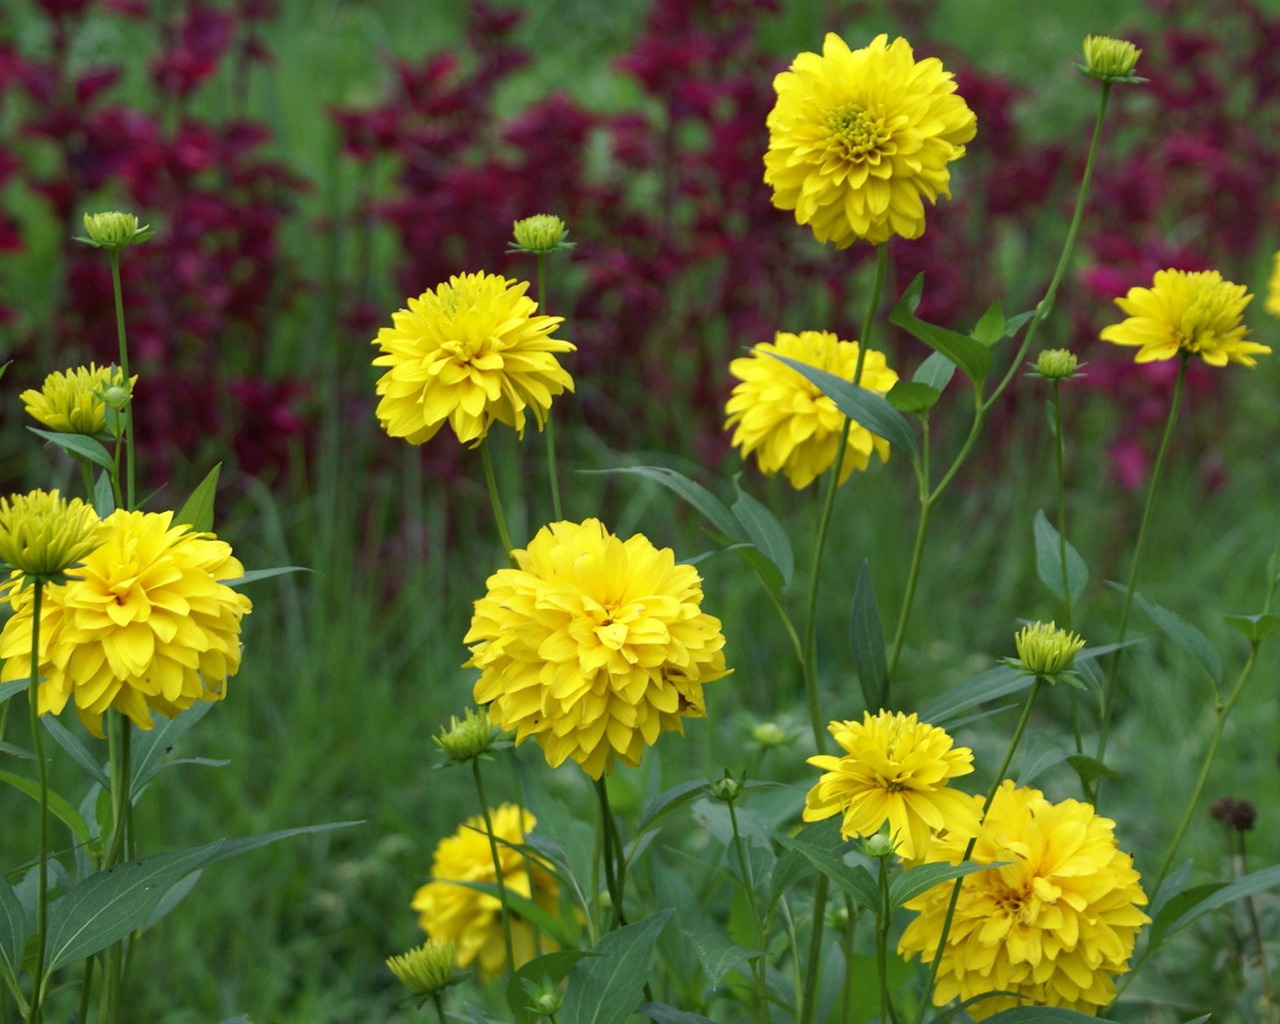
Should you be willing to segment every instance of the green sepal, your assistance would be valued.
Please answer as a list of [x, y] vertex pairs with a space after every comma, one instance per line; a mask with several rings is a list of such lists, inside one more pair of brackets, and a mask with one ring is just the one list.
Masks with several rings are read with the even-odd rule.
[[904, 292], [889, 317], [890, 321], [936, 351], [942, 353], [977, 384], [981, 384], [989, 373], [992, 361], [991, 348], [972, 337], [921, 320], [915, 316], [914, 310], [918, 306], [923, 286], [923, 274], [918, 274]]

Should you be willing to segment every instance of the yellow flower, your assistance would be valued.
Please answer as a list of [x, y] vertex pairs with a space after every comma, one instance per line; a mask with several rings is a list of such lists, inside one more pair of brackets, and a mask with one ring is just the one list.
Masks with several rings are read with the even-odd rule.
[[516, 743], [535, 735], [552, 768], [571, 758], [596, 780], [612, 768], [614, 757], [631, 766], [637, 765], [645, 746], [654, 744], [663, 730], [682, 732], [682, 718], [705, 716], [702, 685], [726, 675], [720, 621], [701, 611], [701, 578], [692, 566], [676, 564], [672, 550], [657, 548], [642, 534], [623, 540], [609, 533], [598, 519], [581, 523], [557, 522], [540, 530], [525, 550], [513, 551], [519, 568], [500, 570], [488, 579], [486, 596], [476, 602], [471, 627], [464, 640], [473, 656], [466, 664], [482, 670], [473, 695], [477, 704], [488, 704], [490, 719], [499, 728], [516, 731]]
[[76, 497], [67, 502], [56, 489], [50, 492], [41, 490], [0, 499], [0, 559], [21, 576], [48, 582], [81, 561], [98, 543], [98, 518], [93, 508]]
[[482, 707], [478, 709], [466, 708], [462, 719], [451, 715], [448, 727], [442, 727], [439, 733], [432, 740], [451, 761], [459, 763], [469, 762], [483, 755], [493, 744], [499, 733], [490, 724], [487, 708]]
[[1129, 318], [1100, 332], [1102, 340], [1118, 345], [1140, 348], [1133, 361], [1140, 363], [1169, 359], [1180, 354], [1198, 354], [1210, 365], [1221, 367], [1232, 361], [1251, 367], [1257, 365], [1253, 355], [1271, 353], [1271, 348], [1245, 340], [1249, 329], [1242, 323], [1243, 311], [1252, 298], [1243, 286], [1224, 280], [1217, 271], [1191, 272], [1168, 269], [1156, 272], [1152, 288], [1134, 287], [1115, 303]]
[[[40, 390], [28, 389], [19, 396], [29, 414], [40, 423], [56, 432], [96, 435], [105, 431], [107, 408], [104, 396], [112, 388], [125, 388], [123, 371], [115, 366], [99, 368], [91, 362], [88, 367], [78, 367], [49, 374], [45, 379]], [[136, 374], [130, 383], [136, 383]]]
[[[779, 331], [773, 343], [761, 343], [752, 347], [749, 356], [732, 360], [729, 370], [739, 381], [726, 404], [726, 429], [734, 428], [732, 443], [741, 447], [743, 458], [755, 453], [761, 471], [771, 476], [783, 470], [794, 488], [801, 489], [834, 464], [845, 419], [833, 401], [805, 377], [770, 354], [774, 353], [821, 368], [852, 382], [858, 358], [859, 343], [839, 340], [832, 332], [805, 331], [797, 335]], [[873, 451], [886, 461], [890, 444], [855, 422], [849, 435], [839, 483], [846, 481], [854, 468], [865, 471]], [[881, 394], [888, 391], [899, 378], [887, 365], [883, 353], [869, 349], [864, 360], [860, 385]]]
[[447, 422], [462, 443], [480, 444], [494, 420], [507, 424], [523, 437], [527, 409], [541, 431], [553, 397], [573, 388], [572, 378], [560, 365], [554, 353], [574, 351], [572, 343], [549, 337], [564, 318], [536, 315], [537, 304], [525, 295], [529, 285], [482, 272], [455, 276], [435, 290], [407, 300], [408, 308], [393, 313], [393, 326], [381, 328], [374, 342], [381, 352], [372, 365], [389, 367], [376, 384], [378, 420], [389, 435], [420, 445], [428, 440]]
[[925, 227], [924, 196], [933, 204], [939, 195], [950, 197], [948, 163], [963, 156], [976, 131], [976, 117], [956, 91], [952, 76], [935, 57], [916, 62], [910, 44], [900, 37], [891, 44], [880, 34], [867, 47], [852, 52], [839, 36], [828, 32], [821, 55], [805, 52], [773, 80], [778, 99], [767, 120], [770, 137], [764, 181], [773, 188], [773, 205], [795, 211], [796, 222], [809, 225], [819, 241], [845, 248], [858, 239], [878, 244], [893, 236], [919, 238]]
[[[144, 730], [152, 728], [152, 711], [171, 719], [198, 700], [222, 700], [226, 680], [238, 670], [241, 656], [239, 640], [241, 618], [252, 609], [250, 600], [219, 581], [241, 577], [245, 572], [228, 545], [214, 536], [171, 524], [173, 514], [118, 511], [101, 522], [98, 547], [86, 556], [76, 578], [46, 589], [41, 616], [39, 714], [59, 714], [71, 699], [84, 725], [95, 735], [102, 737], [101, 715], [112, 706]], [[28, 591], [9, 597], [15, 611], [0, 633], [1, 682], [28, 675], [32, 625], [32, 600]]]
[[832, 721], [828, 728], [845, 755], [816, 755], [806, 762], [825, 771], [806, 797], [803, 821], [817, 821], [842, 814], [841, 835], [845, 838], [872, 836], [888, 821], [897, 852], [906, 859], [916, 859], [927, 849], [933, 834], [944, 830], [951, 835], [967, 838], [977, 833], [979, 818], [968, 795], [946, 788], [951, 779], [973, 772], [970, 748], [953, 748], [953, 740], [943, 729], [917, 721], [917, 716], [881, 710], [876, 716], [864, 711], [863, 721]]
[[[418, 889], [410, 905], [420, 916], [420, 924], [433, 941], [452, 940], [456, 945], [457, 965], [464, 969], [475, 963], [482, 978], [489, 979], [503, 972], [506, 959], [499, 897], [458, 883], [495, 883], [497, 879], [483, 814], [469, 818], [455, 834], [440, 841], [435, 850], [431, 872], [432, 881]], [[505, 889], [554, 913], [559, 901], [559, 885], [537, 861], [504, 844], [521, 844], [537, 823], [534, 815], [508, 802], [490, 813]], [[513, 913], [510, 927], [517, 969], [538, 954], [533, 925]], [[554, 946], [543, 936], [543, 950]]]
[[[1115, 997], [1114, 976], [1127, 971], [1137, 932], [1150, 918], [1139, 908], [1147, 902], [1130, 856], [1117, 848], [1113, 821], [1097, 815], [1091, 805], [1073, 800], [1051, 803], [1037, 789], [1019, 788], [1006, 779], [994, 797], [969, 859], [981, 863], [1008, 862], [965, 877], [939, 967], [935, 1005], [1005, 990], [1021, 997], [997, 996], [967, 1006], [975, 1020], [1020, 1004], [1061, 1007], [1092, 1015]], [[933, 962], [954, 886], [949, 881], [928, 891], [906, 905], [919, 913], [900, 939], [899, 952]], [[949, 836], [936, 842], [925, 859], [960, 863], [966, 840]]]
[[1048, 678], [1057, 676], [1070, 670], [1078, 653], [1085, 647], [1085, 640], [1074, 632], [1058, 628], [1055, 622], [1045, 623], [1037, 621], [1022, 628], [1015, 636], [1015, 646], [1022, 669], [1027, 673]]
[[1268, 293], [1264, 308], [1266, 312], [1274, 316], [1280, 317], [1280, 249], [1273, 255], [1273, 265], [1268, 284]]
[[1079, 65], [1088, 75], [1107, 81], [1144, 81], [1133, 77], [1133, 72], [1143, 51], [1128, 41], [1105, 36], [1087, 35], [1083, 43], [1084, 65]]
[[429, 941], [405, 953], [386, 958], [387, 966], [410, 992], [416, 995], [425, 995], [441, 991], [453, 982], [455, 974], [456, 947], [453, 941]]

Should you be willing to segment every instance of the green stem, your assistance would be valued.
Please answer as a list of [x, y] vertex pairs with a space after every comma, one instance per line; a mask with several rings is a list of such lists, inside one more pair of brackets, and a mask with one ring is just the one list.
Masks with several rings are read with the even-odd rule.
[[[124, 861], [130, 855], [132, 838], [131, 757], [132, 722], [123, 715], [108, 709], [107, 725], [113, 817], [111, 838], [102, 867], [105, 871]], [[124, 939], [106, 948], [103, 958], [104, 967], [99, 1016], [101, 1024], [115, 1024], [118, 1019], [126, 965]]]
[[1061, 404], [1061, 381], [1056, 379], [1052, 381], [1052, 406], [1054, 422], [1056, 478], [1058, 515], [1057, 530], [1063, 601], [1062, 625], [1064, 629], [1071, 631], [1073, 609], [1069, 581], [1067, 554], [1067, 533], [1065, 491], [1065, 445]]
[[887, 970], [888, 958], [888, 938], [891, 919], [891, 910], [889, 894], [889, 857], [879, 857], [879, 882], [880, 904], [877, 910], [876, 932], [877, 975], [880, 994], [880, 1020], [886, 1024], [898, 1024], [898, 1016], [890, 995]]
[[513, 566], [517, 564], [513, 554], [514, 548], [511, 542], [498, 490], [488, 439], [486, 436], [479, 445], [481, 454], [485, 478], [500, 542], [511, 561]]
[[603, 775], [593, 782], [597, 792], [603, 841], [603, 858], [606, 882], [614, 910], [613, 918], [617, 926], [626, 925], [626, 920], [623, 905], [626, 866], [625, 861], [625, 852], [620, 841], [611, 809], [606, 783]]
[[[1153, 519], [1159, 483], [1176, 425], [1190, 357], [1182, 355], [1167, 421], [1156, 460], [1151, 473], [1130, 576], [1122, 606], [1116, 643], [1121, 646], [1125, 642], [1130, 612], [1141, 569], [1150, 527]], [[1105, 761], [1111, 718], [1118, 687], [1119, 669], [1124, 649], [1118, 649], [1113, 657], [1103, 693], [1099, 741], [1096, 757], [1098, 761]], [[1092, 794], [1096, 805], [1100, 778]]]
[[125, 387], [129, 392], [129, 400], [125, 407], [125, 422], [127, 465], [127, 509], [134, 510], [136, 502], [135, 444], [132, 389], [123, 307], [119, 249], [110, 249], [109, 254], [112, 277], [120, 362]]
[[486, 828], [486, 833], [492, 861], [501, 909], [504, 945], [507, 967], [508, 979], [516, 969], [511, 931], [511, 916], [502, 864], [495, 835], [488, 803], [485, 795], [478, 758], [473, 758], [471, 762], [473, 777]]
[[[930, 468], [930, 439], [927, 419], [921, 416], [922, 430], [922, 450], [921, 461], [917, 468], [917, 478], [920, 507], [920, 512], [906, 588], [886, 671], [887, 676], [890, 681], [898, 665], [904, 645], [906, 633], [923, 564], [923, 555], [934, 502], [928, 491]], [[886, 705], [889, 697], [886, 692]]]
[[447, 1020], [444, 1008], [442, 995], [440, 991], [436, 991], [431, 994], [432, 1001], [438, 1018], [439, 1024], [447, 1024]]
[[[546, 446], [547, 468], [553, 507], [554, 521], [558, 522], [563, 519], [562, 507], [557, 468], [553, 411], [548, 407], [544, 427]], [[546, 290], [546, 253], [540, 252], [536, 256], [537, 270], [538, 304], [539, 310], [542, 314], [547, 315]]]
[[[766, 944], [766, 936], [763, 922], [759, 912], [755, 882], [740, 830], [733, 800], [727, 800], [727, 805], [731, 822], [735, 849], [739, 863], [742, 883], [756, 929], [758, 948], [763, 949]], [[769, 1022], [767, 989], [765, 983], [763, 958], [762, 954], [751, 958], [750, 963], [755, 992], [757, 1017], [762, 1024]]]
[[797, 1016], [799, 1024], [811, 1024], [814, 1018], [816, 1003], [818, 975], [821, 957], [821, 949], [825, 919], [825, 905], [829, 890], [829, 883], [826, 875], [819, 873], [815, 887], [813, 910], [809, 948], [807, 955], [804, 983], [800, 995], [800, 1011]]
[[49, 795], [48, 778], [42, 731], [39, 721], [39, 646], [44, 581], [38, 580], [33, 583], [32, 632], [28, 694], [33, 750], [36, 763], [39, 797], [37, 899], [36, 944], [32, 974], [33, 982], [28, 1024], [40, 1024], [43, 1015], [44, 969], [46, 952], [48, 907]]

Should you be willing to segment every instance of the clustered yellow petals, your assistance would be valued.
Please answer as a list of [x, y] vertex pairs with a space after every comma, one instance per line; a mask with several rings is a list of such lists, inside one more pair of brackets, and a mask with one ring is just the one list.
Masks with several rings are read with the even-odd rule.
[[[777, 332], [774, 342], [754, 345], [747, 356], [732, 360], [729, 370], [738, 380], [726, 405], [726, 429], [734, 429], [732, 444], [741, 448], [744, 459], [754, 453], [761, 471], [771, 476], [782, 470], [794, 488], [803, 489], [835, 463], [846, 418], [831, 399], [799, 372], [775, 358], [775, 354], [804, 362], [852, 382], [857, 367], [859, 343], [840, 340], [831, 332], [804, 331], [799, 334]], [[855, 422], [849, 433], [839, 483], [845, 482], [854, 469], [865, 470], [874, 451], [883, 462], [889, 456], [889, 443]], [[883, 395], [898, 381], [899, 376], [887, 366], [883, 352], [868, 350], [863, 365], [859, 385]]]
[[1089, 35], [1084, 39], [1083, 46], [1084, 64], [1082, 68], [1088, 75], [1107, 81], [1123, 81], [1130, 80], [1139, 58], [1143, 51], [1130, 41], [1103, 36]]
[[1085, 646], [1085, 640], [1074, 632], [1058, 628], [1054, 622], [1045, 623], [1037, 621], [1022, 628], [1015, 636], [1015, 647], [1020, 661], [1025, 671], [1043, 677], [1053, 677], [1072, 668], [1076, 656]]
[[897, 852], [908, 860], [922, 856], [937, 832], [967, 838], [976, 834], [980, 820], [969, 795], [947, 788], [951, 779], [973, 772], [971, 749], [953, 746], [953, 739], [942, 729], [919, 721], [916, 714], [882, 711], [875, 715], [865, 711], [862, 721], [832, 721], [828, 729], [844, 753], [840, 756], [816, 755], [807, 762], [825, 772], [808, 792], [802, 818], [806, 821], [818, 821], [840, 814], [843, 838], [867, 837], [877, 833], [886, 822]]
[[1264, 308], [1266, 312], [1280, 318], [1280, 250], [1273, 255], [1271, 274], [1268, 281], [1268, 293]]
[[1257, 365], [1253, 355], [1271, 353], [1270, 347], [1246, 340], [1248, 329], [1243, 322], [1244, 310], [1252, 298], [1244, 286], [1227, 281], [1216, 271], [1190, 272], [1172, 269], [1157, 271], [1151, 288], [1132, 287], [1125, 297], [1116, 299], [1116, 305], [1129, 317], [1120, 323], [1109, 326], [1101, 332], [1102, 340], [1118, 345], [1139, 348], [1133, 360], [1139, 363], [1198, 355], [1209, 365], [1222, 367], [1233, 361], [1249, 367]]
[[573, 389], [573, 380], [557, 361], [556, 354], [575, 350], [573, 344], [550, 336], [564, 318], [538, 315], [536, 303], [526, 295], [528, 284], [485, 273], [454, 275], [448, 282], [407, 301], [408, 308], [393, 313], [393, 326], [381, 328], [373, 343], [381, 350], [372, 365], [388, 368], [377, 383], [377, 418], [388, 434], [420, 445], [434, 436], [447, 422], [461, 443], [479, 445], [495, 421], [511, 426], [522, 438], [528, 412], [542, 430], [554, 396]]
[[956, 91], [953, 77], [935, 57], [916, 62], [909, 42], [880, 35], [863, 49], [851, 50], [839, 36], [828, 33], [821, 54], [803, 53], [773, 81], [778, 99], [767, 119], [770, 143], [765, 158], [765, 181], [773, 190], [773, 204], [780, 209], [793, 210], [798, 223], [809, 225], [818, 241], [845, 248], [858, 239], [877, 244], [895, 235], [913, 240], [925, 231], [925, 197], [932, 203], [950, 193], [949, 163], [963, 156], [976, 131], [976, 117]]
[[537, 254], [545, 254], [562, 247], [571, 247], [572, 243], [564, 242], [568, 230], [563, 219], [557, 216], [548, 214], [538, 214], [515, 222], [513, 226], [513, 242], [516, 250]]
[[[239, 638], [241, 619], [253, 607], [248, 598], [220, 582], [245, 575], [227, 543], [172, 522], [173, 514], [118, 511], [100, 522], [96, 548], [86, 555], [74, 579], [46, 588], [41, 611], [39, 714], [59, 714], [70, 699], [87, 729], [102, 737], [101, 715], [112, 706], [144, 730], [152, 728], [152, 711], [171, 718], [200, 700], [222, 700], [226, 679], [238, 670], [241, 656]], [[0, 634], [1, 682], [28, 675], [33, 605], [29, 590], [9, 596], [15, 612]]]
[[483, 707], [478, 709], [467, 708], [462, 719], [451, 715], [449, 725], [433, 737], [433, 741], [447, 756], [452, 761], [461, 763], [471, 761], [482, 755], [492, 746], [497, 734], [490, 722], [487, 709]]
[[[938, 970], [934, 1004], [941, 1006], [956, 998], [967, 1001], [991, 993], [1008, 993], [967, 1004], [968, 1013], [977, 1020], [1018, 1005], [1061, 1007], [1092, 1015], [1115, 998], [1114, 976], [1127, 971], [1137, 932], [1150, 918], [1140, 909], [1147, 901], [1130, 856], [1117, 848], [1113, 821], [1096, 814], [1092, 805], [1070, 799], [1053, 804], [1037, 789], [1019, 788], [1006, 779], [995, 794], [969, 859], [981, 864], [1005, 863], [964, 877]], [[938, 948], [954, 887], [950, 882], [934, 887], [906, 905], [918, 914], [901, 936], [899, 952], [931, 963]], [[967, 842], [959, 836], [938, 837], [926, 853], [925, 861], [960, 863]]]
[[450, 984], [455, 974], [456, 947], [454, 941], [428, 941], [407, 952], [387, 958], [387, 966], [410, 992], [417, 995], [426, 995], [440, 991]]
[[140, 225], [136, 215], [119, 211], [109, 211], [91, 214], [86, 212], [82, 217], [87, 237], [78, 239], [96, 247], [115, 250], [144, 241], [153, 234], [148, 225]]
[[65, 500], [56, 489], [50, 492], [40, 490], [0, 499], [0, 559], [19, 575], [42, 583], [47, 582], [80, 562], [98, 543], [98, 518], [93, 508], [77, 498]]
[[[125, 384], [123, 370], [116, 366], [100, 367], [92, 363], [86, 366], [48, 374], [39, 390], [27, 389], [19, 395], [28, 414], [43, 425], [56, 432], [95, 435], [101, 434], [106, 429], [107, 404], [105, 398], [113, 389], [120, 389], [127, 398], [128, 390]], [[135, 375], [130, 383], [137, 382]]]
[[[475, 815], [462, 824], [454, 834], [441, 840], [434, 852], [430, 882], [418, 889], [410, 904], [419, 914], [420, 924], [432, 940], [454, 942], [458, 968], [476, 965], [482, 978], [489, 979], [502, 973], [506, 964], [501, 902], [498, 896], [468, 887], [465, 883], [495, 883], [497, 878], [484, 815]], [[559, 901], [559, 885], [538, 859], [512, 848], [523, 843], [536, 826], [536, 817], [512, 803], [504, 803], [490, 814], [504, 886], [507, 891], [554, 913]], [[515, 969], [537, 956], [538, 944], [533, 925], [513, 911], [510, 923]], [[543, 950], [555, 947], [545, 936], [541, 941]]]
[[607, 531], [598, 519], [580, 523], [558, 522], [542, 528], [525, 549], [512, 552], [519, 568], [502, 569], [488, 579], [486, 595], [476, 603], [470, 630], [464, 639], [473, 654], [467, 665], [482, 670], [473, 695], [477, 704], [488, 704], [490, 719], [499, 728], [516, 731], [516, 743], [534, 735], [552, 767], [573, 759], [594, 779], [611, 770], [615, 758], [633, 767], [664, 730], [682, 732], [682, 719], [705, 715], [702, 685], [726, 675], [720, 621], [702, 610], [701, 578], [692, 566], [677, 565], [671, 549], [658, 549], [642, 534], [623, 540]]

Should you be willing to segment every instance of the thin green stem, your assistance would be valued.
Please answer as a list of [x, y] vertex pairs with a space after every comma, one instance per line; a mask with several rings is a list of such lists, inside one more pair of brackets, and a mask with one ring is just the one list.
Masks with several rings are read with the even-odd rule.
[[1054, 420], [1056, 479], [1058, 520], [1057, 524], [1059, 557], [1063, 598], [1062, 625], [1065, 630], [1071, 630], [1073, 609], [1069, 580], [1067, 556], [1067, 532], [1065, 490], [1065, 444], [1061, 403], [1061, 381], [1055, 378], [1052, 382], [1052, 405]]
[[33, 751], [36, 764], [39, 796], [37, 899], [36, 944], [32, 973], [33, 982], [28, 1024], [40, 1024], [43, 1016], [44, 970], [47, 939], [48, 895], [49, 809], [48, 772], [39, 717], [39, 645], [44, 581], [39, 579], [33, 583], [32, 632], [28, 694]]
[[435, 1008], [439, 1024], [447, 1024], [447, 1019], [444, 1008], [442, 995], [440, 991], [436, 991], [431, 994], [432, 1001]]
[[[766, 944], [766, 936], [758, 905], [755, 881], [739, 826], [733, 799], [727, 801], [736, 854], [739, 862], [741, 880], [756, 929], [758, 948], [763, 949]], [[750, 963], [755, 992], [757, 1017], [762, 1024], [769, 1024], [768, 997], [765, 981], [763, 958], [762, 954], [751, 958]]]
[[[906, 633], [923, 564], [923, 555], [934, 502], [928, 492], [928, 485], [930, 470], [930, 438], [927, 419], [921, 416], [922, 430], [922, 447], [921, 460], [917, 468], [917, 478], [920, 506], [919, 519], [908, 576], [908, 580], [887, 666], [887, 677], [891, 681], [899, 662], [904, 645]], [[886, 692], [886, 705], [889, 697]]]
[[876, 937], [877, 974], [880, 995], [880, 1020], [889, 1024], [898, 1024], [898, 1016], [889, 991], [887, 967], [888, 963], [888, 939], [891, 920], [891, 908], [889, 894], [889, 857], [880, 857], [878, 878], [879, 884], [880, 904], [877, 910]]
[[113, 248], [109, 252], [113, 289], [120, 362], [125, 387], [130, 393], [125, 409], [127, 503], [126, 507], [131, 511], [136, 507], [135, 443], [132, 388], [124, 315], [123, 299], [121, 282], [119, 250]]
[[[553, 410], [548, 408], [544, 428], [546, 443], [547, 468], [555, 522], [561, 521], [563, 517], [557, 467]], [[543, 315], [547, 315], [546, 286], [546, 269], [547, 253], [539, 252], [536, 257], [537, 271], [538, 304], [539, 310]]]
[[511, 914], [508, 901], [504, 873], [488, 803], [485, 795], [478, 757], [471, 760], [473, 778], [486, 828], [486, 833], [494, 870], [496, 886], [501, 907], [502, 926], [508, 979], [516, 969], [511, 930]]
[[[102, 867], [104, 871], [126, 860], [131, 853], [132, 835], [131, 756], [132, 723], [123, 715], [108, 709], [107, 727], [113, 816], [111, 837]], [[126, 967], [125, 940], [120, 940], [104, 950], [104, 967], [99, 1016], [102, 1024], [116, 1024], [119, 1016]]]
[[512, 563], [517, 565], [513, 554], [514, 548], [511, 542], [498, 490], [488, 438], [486, 436], [479, 445], [485, 478], [500, 542]]
[[[1125, 642], [1131, 608], [1142, 566], [1150, 527], [1153, 520], [1157, 494], [1162, 472], [1176, 426], [1190, 358], [1183, 355], [1180, 363], [1168, 417], [1158, 453], [1151, 473], [1131, 571], [1122, 606], [1116, 643], [1121, 646]], [[1118, 688], [1119, 671], [1124, 649], [1118, 649], [1112, 659], [1102, 699], [1100, 730], [1096, 759], [1105, 762], [1111, 719]], [[1096, 804], [1098, 790], [1096, 785], [1092, 797]]]
[[623, 904], [625, 880], [625, 851], [620, 841], [612, 812], [606, 784], [603, 776], [593, 781], [597, 792], [603, 841], [603, 857], [606, 882], [614, 911], [614, 920], [618, 926], [627, 924]]
[[812, 921], [809, 948], [807, 954], [804, 982], [800, 995], [800, 1011], [797, 1016], [799, 1024], [811, 1024], [814, 1018], [816, 1003], [818, 976], [821, 958], [821, 949], [825, 919], [825, 905], [829, 890], [829, 883], [826, 875], [819, 873], [815, 887]]

